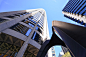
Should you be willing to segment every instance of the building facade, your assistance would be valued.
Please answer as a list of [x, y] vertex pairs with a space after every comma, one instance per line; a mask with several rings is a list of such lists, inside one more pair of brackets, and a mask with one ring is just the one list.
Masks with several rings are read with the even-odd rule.
[[76, 22], [81, 24], [82, 25], [86, 26], [86, 0], [69, 0], [69, 1], [66, 5], [62, 11], [62, 12], [64, 15], [66, 17]]
[[62, 52], [60, 52], [58, 57], [62, 57], [64, 54], [63, 50], [60, 51]]
[[52, 53], [52, 57], [56, 57], [55, 51], [54, 47], [51, 47]]
[[64, 53], [64, 54], [69, 51], [68, 50], [66, 47], [62, 46], [61, 45], [62, 50]]
[[4, 12], [0, 13], [0, 56], [4, 56], [4, 57], [8, 56], [13, 57], [36, 57], [39, 50], [41, 46], [45, 40], [49, 39], [49, 34], [47, 20], [46, 13], [44, 9], [32, 9], [30, 10], [24, 10], [18, 11]]

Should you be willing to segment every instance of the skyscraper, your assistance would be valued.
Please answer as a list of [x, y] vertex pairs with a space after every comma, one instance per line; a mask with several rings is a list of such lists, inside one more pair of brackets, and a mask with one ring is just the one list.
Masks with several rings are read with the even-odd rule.
[[85, 26], [86, 26], [86, 0], [69, 0], [69, 1], [66, 5], [62, 11], [64, 12], [61, 12], [65, 15], [64, 16], [72, 20]]
[[0, 56], [4, 56], [4, 57], [8, 56], [17, 57], [36, 57], [39, 50], [41, 46], [45, 40], [49, 39], [49, 34], [47, 20], [46, 13], [44, 9], [32, 9], [30, 10], [24, 10], [18, 11], [4, 12], [0, 13]]
[[[81, 24], [82, 25], [86, 26], [86, 0], [69, 0], [68, 2], [62, 11], [63, 15], [64, 13], [64, 17], [65, 17], [76, 22]], [[64, 47], [62, 47], [62, 49], [64, 53], [68, 51], [69, 50]]]
[[63, 50], [60, 51], [62, 52], [60, 52], [58, 57], [62, 57], [64, 54]]
[[56, 57], [55, 51], [54, 47], [51, 47], [52, 53], [52, 57]]

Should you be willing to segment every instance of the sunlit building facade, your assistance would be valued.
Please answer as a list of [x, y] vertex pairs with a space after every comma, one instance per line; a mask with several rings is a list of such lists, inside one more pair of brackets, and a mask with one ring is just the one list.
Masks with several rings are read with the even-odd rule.
[[52, 53], [52, 57], [56, 57], [55, 51], [54, 47], [51, 47]]
[[1, 12], [0, 15], [0, 56], [4, 56], [4, 57], [8, 56], [13, 57], [36, 57], [39, 50], [41, 46], [45, 40], [49, 39], [49, 34], [47, 20], [46, 13], [44, 9], [33, 9], [29, 10], [25, 10], [17, 11], [5, 12]]
[[86, 26], [86, 0], [69, 0], [69, 1], [66, 5], [62, 11], [64, 11], [61, 13], [63, 13], [65, 17], [69, 18], [69, 19], [81, 24], [82, 25]]

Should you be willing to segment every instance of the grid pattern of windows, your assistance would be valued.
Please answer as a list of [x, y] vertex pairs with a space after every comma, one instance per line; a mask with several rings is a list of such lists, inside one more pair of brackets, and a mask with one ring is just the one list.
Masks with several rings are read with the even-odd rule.
[[84, 21], [81, 21], [68, 16], [64, 15], [65, 17], [70, 19], [76, 22], [81, 24], [82, 25], [86, 26], [86, 22], [85, 24]]
[[86, 15], [86, 11], [85, 13], [86, 9], [86, 1], [84, 0], [69, 0], [69, 1], [62, 11], [73, 13], [82, 15]]
[[31, 26], [32, 27], [34, 27], [34, 23], [26, 19], [21, 22], [23, 22]]
[[36, 24], [36, 21], [33, 20], [33, 17], [30, 17], [26, 19], [28, 19], [28, 20]]
[[6, 17], [14, 19], [15, 18], [20, 17], [27, 14], [31, 14], [29, 12], [25, 12], [23, 13], [19, 13], [7, 16], [4, 17]]
[[23, 34], [27, 36], [29, 36], [29, 35], [31, 31], [31, 29], [23, 25], [18, 23], [19, 24], [17, 24], [9, 28], [12, 29]]
[[0, 18], [0, 23], [2, 23], [8, 20]]
[[28, 44], [28, 46], [23, 56], [24, 57], [36, 57], [39, 50], [35, 47], [30, 44]]
[[1, 33], [0, 36], [0, 56], [3, 57], [16, 57], [17, 54], [22, 45], [23, 45], [24, 41], [21, 40], [17, 38], [4, 33]]
[[[44, 35], [44, 32], [48, 34], [48, 32], [44, 31], [43, 27], [47, 28], [46, 27], [47, 23], [45, 25], [44, 22], [44, 14], [45, 16], [44, 12], [45, 13], [44, 9], [38, 9], [34, 10], [26, 10], [16, 11], [8, 12], [0, 13], [1, 17], [6, 18], [4, 19], [0, 18], [0, 23], [3, 23], [1, 24], [0, 25], [1, 26], [3, 27], [0, 27], [0, 32], [1, 30], [0, 37], [0, 56], [3, 57], [23, 57], [21, 56], [26, 57], [36, 57], [39, 50], [39, 49], [43, 43], [44, 41], [42, 37], [45, 36], [46, 36], [46, 37], [50, 35]], [[6, 21], [8, 22], [4, 24], [4, 23], [1, 22], [6, 22], [4, 21], [8, 20], [10, 21]], [[45, 21], [47, 21], [46, 19]], [[8, 32], [9, 31], [11, 32]]]
[[40, 19], [38, 24], [42, 27], [43, 27], [44, 21], [44, 16], [42, 15]]
[[34, 40], [40, 44], [42, 45], [43, 43], [43, 41], [41, 37], [38, 33], [34, 32], [32, 38]]

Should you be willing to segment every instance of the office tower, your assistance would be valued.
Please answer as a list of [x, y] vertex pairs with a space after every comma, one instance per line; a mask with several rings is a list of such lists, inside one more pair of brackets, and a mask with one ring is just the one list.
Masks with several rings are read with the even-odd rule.
[[49, 39], [48, 25], [47, 22], [46, 13], [44, 9], [32, 9], [30, 10], [24, 10], [18, 11], [4, 12], [0, 13], [0, 56], [4, 56], [4, 57], [8, 56], [15, 57], [36, 57], [39, 50], [41, 46], [45, 40]]
[[55, 51], [54, 47], [51, 47], [52, 53], [52, 57], [56, 57]]
[[62, 11], [64, 12], [61, 12], [65, 15], [64, 16], [76, 22], [81, 24], [82, 25], [86, 26], [86, 0], [69, 0], [69, 1], [66, 5]]
[[62, 57], [64, 54], [63, 49], [59, 54], [59, 56], [57, 57]]
[[62, 46], [61, 45], [62, 50], [64, 53], [64, 54], [69, 51], [68, 50], [66, 47]]

